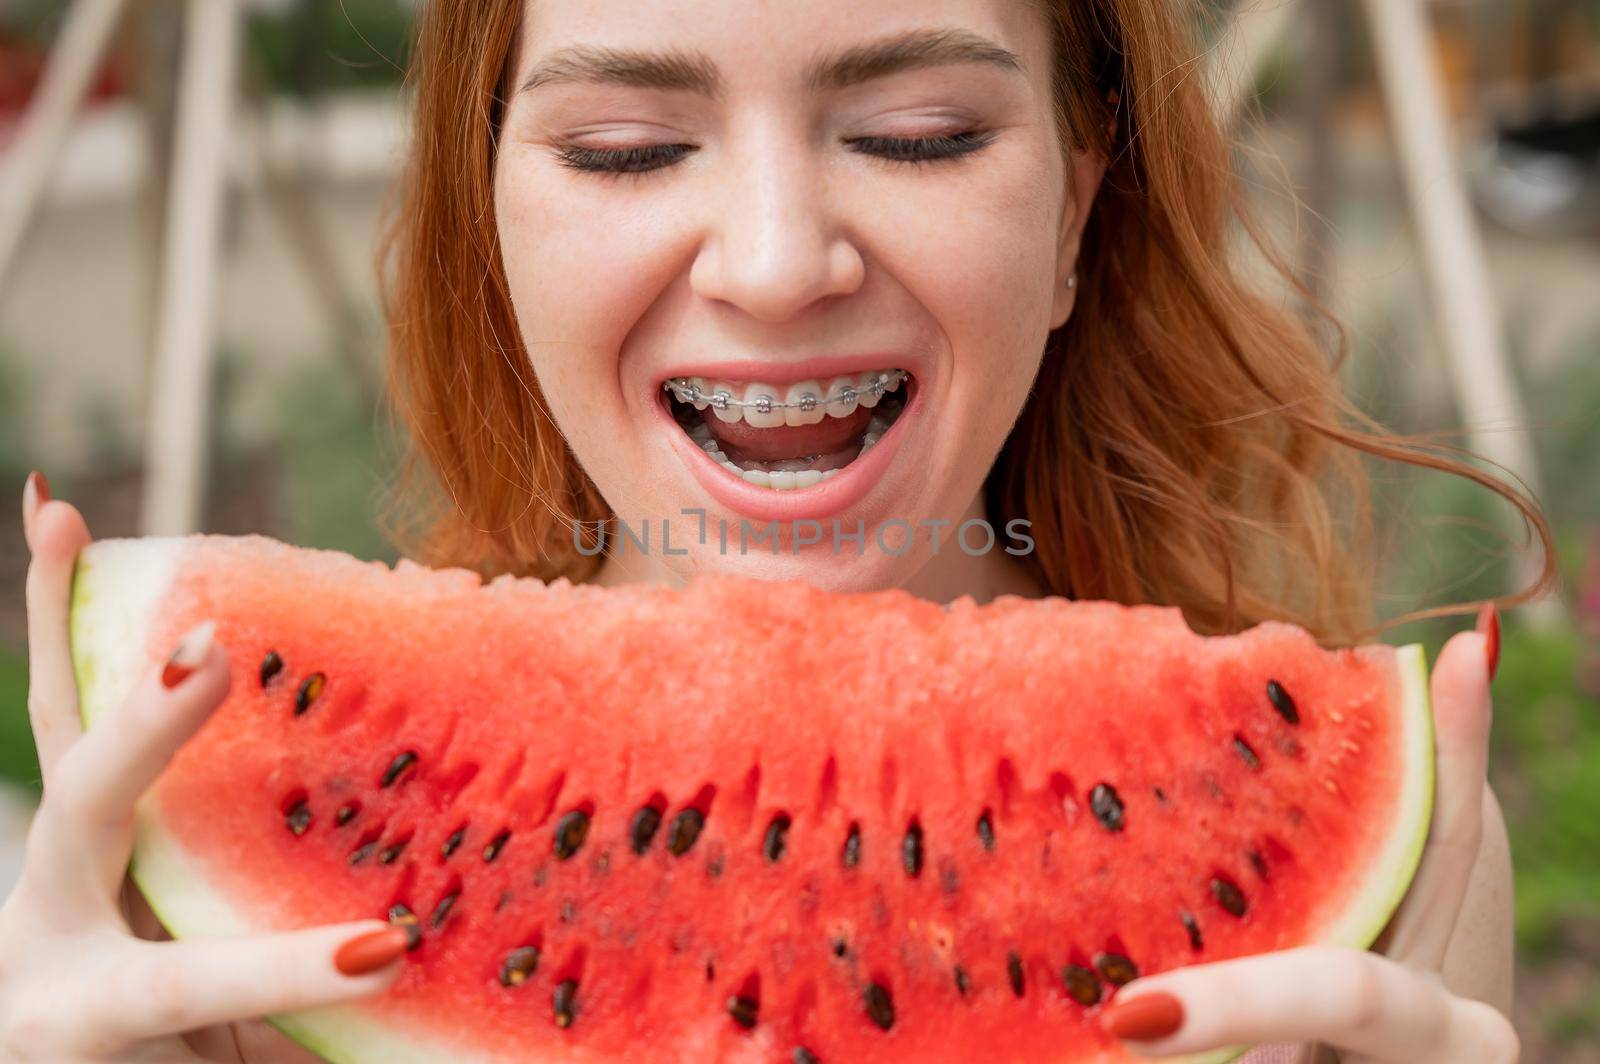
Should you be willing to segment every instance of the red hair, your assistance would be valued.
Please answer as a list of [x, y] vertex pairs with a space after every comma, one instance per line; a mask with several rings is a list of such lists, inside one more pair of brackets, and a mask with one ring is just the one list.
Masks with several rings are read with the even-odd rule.
[[[1543, 575], [1510, 602], [1530, 599], [1552, 585], [1555, 565], [1549, 530], [1537, 507], [1515, 487], [1474, 467], [1462, 453], [1387, 433], [1354, 410], [1305, 320], [1254, 295], [1230, 259], [1231, 224], [1248, 221], [1226, 139], [1192, 70], [1200, 53], [1192, 22], [1178, 4], [1137, 0], [1038, 0], [1053, 34], [1057, 119], [1065, 144], [1100, 153], [1110, 164], [1083, 239], [1077, 309], [1064, 327], [1052, 333], [1033, 392], [988, 479], [985, 498], [992, 523], [1027, 519], [1037, 550], [1024, 560], [1051, 594], [1178, 605], [1199, 631], [1231, 630], [1273, 617], [1298, 623], [1330, 642], [1371, 636], [1372, 521], [1364, 459], [1400, 462], [1470, 479], [1516, 506], [1545, 550]], [[572, 544], [573, 521], [591, 528], [611, 512], [568, 448], [546, 407], [516, 326], [495, 227], [493, 172], [505, 81], [515, 52], [521, 0], [434, 1], [420, 13], [412, 75], [416, 96], [412, 150], [385, 241], [392, 400], [412, 442], [393, 533], [413, 557], [482, 571], [586, 580], [600, 564]]]

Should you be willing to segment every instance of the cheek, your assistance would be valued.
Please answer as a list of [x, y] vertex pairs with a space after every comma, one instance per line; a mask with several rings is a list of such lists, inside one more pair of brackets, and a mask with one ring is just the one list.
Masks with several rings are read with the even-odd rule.
[[593, 416], [618, 404], [618, 357], [631, 331], [661, 292], [664, 272], [670, 273], [670, 256], [664, 254], [662, 226], [616, 198], [576, 194], [568, 183], [539, 171], [523, 146], [510, 144], [496, 176], [496, 216], [503, 263], [520, 332], [547, 399], [558, 416], [567, 410]]
[[[979, 416], [1001, 418], [1018, 409], [1035, 375], [1049, 330], [1062, 203], [1061, 167], [1007, 159], [975, 171], [970, 182], [929, 182], [921, 189], [911, 184], [905, 193], [877, 198], [883, 233], [896, 233], [897, 279], [926, 310], [942, 333], [951, 355], [951, 399], [971, 403]], [[1042, 158], [1038, 148], [1027, 153]]]

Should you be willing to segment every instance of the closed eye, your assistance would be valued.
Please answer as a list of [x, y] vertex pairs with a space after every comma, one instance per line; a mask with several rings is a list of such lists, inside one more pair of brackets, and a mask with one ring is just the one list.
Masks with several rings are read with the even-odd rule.
[[[575, 145], [566, 145], [556, 150], [558, 161], [564, 166], [581, 172], [612, 176], [638, 175], [674, 165], [699, 149], [693, 144], [662, 144], [620, 149], [596, 149]], [[995, 134], [969, 131], [951, 135], [917, 138], [872, 137], [854, 138], [845, 142], [852, 151], [877, 157], [893, 162], [923, 164], [958, 158], [979, 151], [993, 141]]]

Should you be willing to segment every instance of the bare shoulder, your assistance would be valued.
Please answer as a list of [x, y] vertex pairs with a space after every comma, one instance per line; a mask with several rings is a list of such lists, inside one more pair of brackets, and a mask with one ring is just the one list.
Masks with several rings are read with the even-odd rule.
[[1482, 832], [1469, 886], [1446, 953], [1442, 974], [1448, 987], [1456, 994], [1486, 1002], [1509, 1016], [1512, 1002], [1514, 950], [1513, 889], [1510, 845], [1501, 808], [1491, 789], [1485, 786], [1482, 816]]

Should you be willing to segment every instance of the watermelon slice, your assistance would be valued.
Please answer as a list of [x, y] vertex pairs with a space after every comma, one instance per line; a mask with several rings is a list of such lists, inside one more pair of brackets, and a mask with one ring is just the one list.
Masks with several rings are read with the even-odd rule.
[[335, 1061], [1119, 1061], [1133, 1059], [1097, 1022], [1118, 987], [1139, 974], [1306, 943], [1369, 944], [1397, 905], [1419, 860], [1432, 806], [1432, 745], [1425, 661], [1418, 647], [1323, 651], [1299, 628], [1268, 624], [1231, 638], [1196, 637], [1175, 610], [1060, 601], [930, 604], [900, 591], [836, 596], [802, 586], [705, 577], [686, 589], [611, 590], [376, 564], [249, 537], [97, 542], [79, 559], [71, 630], [85, 716], [92, 727], [193, 624], [212, 618], [235, 667], [232, 693], [138, 807], [133, 875], [175, 936], [226, 934], [384, 915], [414, 929], [414, 948], [396, 985], [381, 999], [274, 1019], [292, 1037]]

